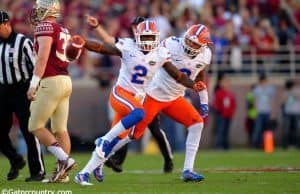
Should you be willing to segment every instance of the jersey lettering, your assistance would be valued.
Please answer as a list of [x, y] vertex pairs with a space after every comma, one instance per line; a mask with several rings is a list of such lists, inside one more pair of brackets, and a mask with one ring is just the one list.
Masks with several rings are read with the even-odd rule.
[[61, 61], [68, 62], [67, 58], [65, 54], [65, 50], [67, 46], [67, 42], [70, 38], [71, 37], [70, 34], [64, 32], [60, 32], [59, 37], [59, 39], [57, 45], [56, 55]]
[[145, 81], [141, 79], [146, 76], [148, 71], [146, 67], [141, 65], [138, 65], [134, 67], [135, 72], [132, 76], [131, 82], [137, 84], [143, 84], [144, 82]]

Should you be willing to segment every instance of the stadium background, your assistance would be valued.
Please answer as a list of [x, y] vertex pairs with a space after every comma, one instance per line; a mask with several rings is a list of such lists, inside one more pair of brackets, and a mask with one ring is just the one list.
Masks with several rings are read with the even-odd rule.
[[[200, 0], [171, 0], [167, 1], [133, 0], [64, 0], [63, 5], [63, 13], [61, 19], [62, 24], [69, 29], [72, 34], [80, 34], [86, 37], [97, 39], [95, 35], [85, 22], [84, 15], [89, 14], [96, 16], [110, 34], [117, 37], [130, 37], [130, 19], [138, 15], [155, 19], [161, 31], [161, 40], [171, 35], [181, 36], [189, 25], [203, 23], [210, 29], [215, 48], [215, 54], [213, 58], [213, 62], [208, 71], [208, 82], [211, 100], [212, 101], [216, 79], [219, 74], [224, 73], [230, 78], [233, 91], [237, 99], [237, 109], [230, 130], [230, 145], [247, 147], [247, 135], [244, 123], [246, 115], [246, 94], [250, 89], [251, 85], [257, 83], [257, 76], [262, 72], [267, 74], [271, 83], [275, 85], [278, 98], [274, 112], [278, 122], [275, 132], [275, 142], [280, 146], [282, 130], [281, 98], [285, 80], [299, 76], [300, 68], [300, 17], [300, 3], [296, 0], [214, 0], [210, 1]], [[88, 144], [92, 142], [97, 135], [104, 134], [110, 125], [109, 119], [111, 114], [108, 105], [108, 93], [118, 73], [120, 62], [118, 58], [106, 56], [85, 52], [79, 60], [70, 66], [70, 72], [74, 81], [71, 101], [69, 122], [68, 126], [73, 138], [73, 143], [75, 150], [77, 145], [82, 148], [82, 143]], [[32, 37], [33, 30], [27, 19], [34, 0], [1, 0], [0, 9], [10, 12], [15, 30]], [[162, 121], [163, 127], [167, 133], [175, 150], [180, 151], [184, 145], [178, 146], [179, 142], [183, 145], [184, 130], [168, 121]], [[202, 147], [214, 147], [214, 128], [212, 114], [206, 121], [206, 126], [201, 141]], [[188, 95], [197, 108], [199, 104], [197, 96], [192, 92]]]

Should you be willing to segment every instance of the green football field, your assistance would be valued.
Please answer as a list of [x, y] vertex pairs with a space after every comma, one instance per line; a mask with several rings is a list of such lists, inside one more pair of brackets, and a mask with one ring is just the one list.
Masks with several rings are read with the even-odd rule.
[[[90, 193], [94, 194], [105, 193], [109, 194], [114, 193], [134, 194], [143, 193], [151, 194], [160, 193], [167, 193], [171, 194], [176, 193], [187, 194], [185, 193], [218, 194], [292, 194], [300, 193], [300, 151], [296, 150], [282, 151], [284, 150], [277, 150], [272, 154], [266, 154], [260, 151], [246, 150], [235, 150], [227, 152], [207, 151], [200, 150], [196, 163], [196, 171], [201, 172], [205, 177], [204, 181], [197, 183], [185, 183], [180, 180], [181, 170], [184, 158], [184, 154], [175, 154], [175, 169], [173, 173], [169, 174], [163, 174], [161, 169], [163, 161], [160, 155], [140, 155], [130, 154], [127, 159], [124, 165], [124, 172], [120, 174], [115, 173], [106, 167], [105, 172], [105, 179], [103, 183], [97, 183], [93, 177], [90, 177], [95, 186], [87, 187], [83, 187], [78, 185], [73, 182], [74, 174], [80, 170], [85, 164], [89, 158], [91, 154], [73, 154], [79, 166], [71, 172], [71, 180], [68, 184], [26, 183], [23, 181], [28, 174], [27, 165], [20, 173], [20, 177], [14, 181], [6, 182], [6, 174], [9, 169], [9, 165], [6, 159], [0, 156], [0, 167], [1, 171], [0, 184], [0, 188], [1, 194], [63, 194], [69, 194]], [[50, 155], [46, 155], [46, 164], [49, 175], [54, 166], [54, 158]]]

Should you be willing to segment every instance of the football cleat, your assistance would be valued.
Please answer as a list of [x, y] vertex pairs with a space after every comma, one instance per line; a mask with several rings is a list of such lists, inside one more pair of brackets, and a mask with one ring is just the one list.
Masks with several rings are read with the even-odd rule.
[[107, 140], [101, 139], [103, 138], [99, 138], [95, 140], [96, 148], [95, 150], [97, 154], [101, 159], [105, 159], [109, 154], [111, 150], [110, 146], [110, 142]]
[[103, 165], [101, 164], [100, 166], [96, 168], [93, 172], [95, 179], [99, 182], [103, 182], [104, 178], [103, 171]]
[[184, 172], [183, 170], [182, 176], [182, 180], [186, 182], [192, 181], [197, 182], [199, 182], [203, 180], [204, 178], [205, 177], [200, 174], [195, 173], [189, 170], [185, 170]]
[[82, 174], [77, 174], [75, 177], [74, 181], [78, 184], [79, 184], [83, 186], [89, 186], [93, 185], [93, 184], [89, 182], [89, 173], [86, 173]]
[[174, 164], [173, 166], [173, 161], [171, 160], [166, 160], [164, 164], [164, 168], [163, 169], [164, 173], [171, 173], [173, 170]]
[[56, 170], [54, 171], [52, 176], [49, 178], [49, 182], [57, 182], [59, 178], [63, 176], [64, 174], [68, 174], [68, 172], [76, 166], [75, 160], [73, 158], [69, 158], [66, 160], [58, 161], [57, 164]]

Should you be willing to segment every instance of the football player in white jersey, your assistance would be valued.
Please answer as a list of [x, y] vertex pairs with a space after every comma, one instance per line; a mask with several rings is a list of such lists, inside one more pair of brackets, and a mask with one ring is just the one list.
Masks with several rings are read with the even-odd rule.
[[200, 174], [193, 172], [195, 158], [197, 153], [203, 127], [203, 118], [208, 115], [208, 94], [204, 82], [205, 67], [211, 64], [212, 52], [208, 46], [211, 44], [209, 30], [203, 25], [199, 24], [190, 27], [185, 34], [184, 38], [171, 37], [162, 42], [162, 45], [170, 50], [172, 63], [182, 72], [198, 83], [203, 83], [202, 89], [199, 93], [201, 104], [201, 116], [198, 112], [188, 101], [183, 98], [185, 88], [177, 83], [166, 73], [164, 69], [160, 69], [146, 88], [146, 96], [143, 103], [145, 114], [145, 118], [133, 128], [128, 136], [120, 141], [112, 148], [111, 152], [107, 158], [124, 145], [134, 139], [139, 139], [143, 134], [146, 128], [146, 127], [156, 114], [162, 112], [169, 116], [178, 122], [184, 125], [188, 128], [188, 135], [186, 141], [186, 153], [182, 176], [183, 181], [200, 181], [205, 178]]
[[96, 148], [90, 160], [83, 170], [75, 176], [75, 181], [82, 185], [90, 185], [89, 180], [89, 174], [95, 170], [98, 166], [104, 162], [111, 150], [120, 140], [119, 135], [134, 126], [144, 118], [144, 112], [143, 107], [136, 97], [143, 93], [146, 87], [156, 72], [162, 67], [168, 74], [170, 76], [179, 83], [184, 85], [197, 91], [201, 90], [203, 86], [202, 82], [196, 83], [189, 78], [188, 76], [181, 72], [171, 63], [170, 52], [166, 47], [159, 46], [159, 32], [154, 21], [146, 20], [138, 25], [136, 31], [135, 40], [127, 38], [119, 40], [116, 45], [102, 44], [87, 40], [85, 46], [89, 50], [105, 54], [116, 55], [121, 56], [121, 68], [117, 82], [113, 88], [110, 97], [110, 102], [117, 115], [119, 121], [116, 124], [106, 135], [96, 140]]
[[[159, 115], [157, 115], [148, 126], [149, 129], [153, 137], [157, 142], [164, 159], [164, 164], [163, 171], [167, 173], [172, 172], [173, 168], [173, 163], [172, 161], [173, 157], [172, 150], [166, 135], [162, 129], [160, 129], [159, 119]], [[94, 17], [86, 14], [86, 19], [88, 24], [93, 28], [99, 37], [104, 43], [115, 44], [118, 42], [118, 38], [112, 36], [108, 34], [105, 30], [99, 23], [99, 21]], [[127, 154], [128, 146], [124, 146], [105, 162], [106, 166], [111, 167], [114, 171], [118, 172], [122, 172], [122, 165], [125, 160], [126, 154]], [[139, 16], [132, 19], [131, 24], [131, 29], [134, 35], [137, 25], [145, 20], [145, 18]], [[119, 121], [118, 117], [115, 117], [112, 122], [112, 127]], [[127, 136], [127, 134], [121, 134], [120, 137]], [[96, 172], [94, 170], [94, 175]], [[98, 175], [102, 173], [97, 173]]]

